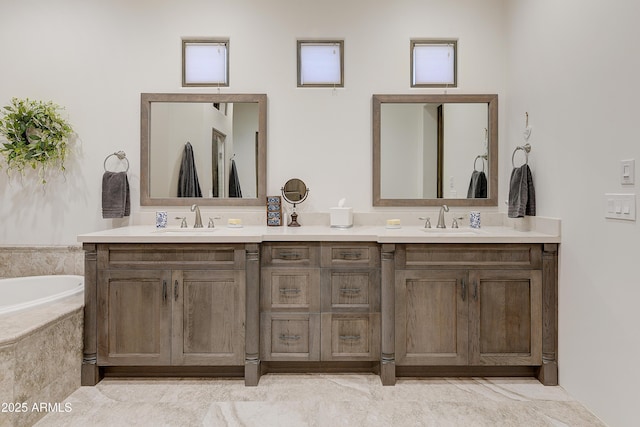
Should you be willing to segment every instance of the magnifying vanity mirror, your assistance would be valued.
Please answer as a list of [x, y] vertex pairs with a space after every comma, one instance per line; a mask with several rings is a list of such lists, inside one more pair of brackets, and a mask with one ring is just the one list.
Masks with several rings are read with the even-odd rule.
[[498, 184], [498, 95], [373, 95], [373, 206], [434, 206], [446, 204], [450, 206], [497, 206]]
[[141, 205], [146, 206], [166, 205], [171, 206], [196, 204], [203, 206], [263, 206], [266, 194], [266, 94], [180, 94], [142, 93], [141, 98]]
[[291, 221], [287, 226], [294, 227], [299, 227], [300, 225], [297, 221], [298, 215], [296, 211], [296, 204], [302, 203], [308, 197], [309, 190], [301, 179], [294, 178], [287, 181], [281, 189], [283, 197], [287, 202], [293, 204], [293, 210], [291, 216]]

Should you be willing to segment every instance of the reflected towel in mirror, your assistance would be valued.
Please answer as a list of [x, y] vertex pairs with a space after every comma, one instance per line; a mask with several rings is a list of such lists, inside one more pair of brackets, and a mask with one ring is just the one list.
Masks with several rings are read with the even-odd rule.
[[235, 160], [231, 159], [231, 168], [229, 182], [229, 197], [233, 197], [240, 198], [242, 197], [242, 193], [238, 174], [236, 166]]
[[180, 197], [202, 197], [202, 194], [198, 178], [194, 157], [193, 149], [189, 141], [185, 145], [179, 174], [177, 196]]
[[474, 170], [472, 174], [467, 194], [467, 198], [487, 198], [487, 181], [486, 174], [482, 171], [476, 171]]

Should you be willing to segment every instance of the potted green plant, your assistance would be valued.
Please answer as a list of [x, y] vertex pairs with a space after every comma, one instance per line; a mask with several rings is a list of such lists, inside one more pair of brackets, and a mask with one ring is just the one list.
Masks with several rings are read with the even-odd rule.
[[71, 126], [60, 114], [62, 107], [50, 101], [41, 101], [25, 99], [12, 98], [11, 103], [0, 110], [0, 133], [4, 138], [0, 152], [4, 156], [9, 171], [15, 170], [23, 174], [25, 167], [29, 166], [33, 169], [37, 169], [43, 184], [47, 182], [44, 177], [45, 169], [52, 166], [64, 171], [64, 161], [66, 157], [68, 138], [74, 132]]

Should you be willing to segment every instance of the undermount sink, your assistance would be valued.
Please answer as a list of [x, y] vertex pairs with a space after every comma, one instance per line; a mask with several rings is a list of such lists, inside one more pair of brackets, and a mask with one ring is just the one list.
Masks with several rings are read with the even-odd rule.
[[209, 233], [213, 232], [217, 230], [216, 228], [159, 228], [154, 231], [154, 233], [173, 234], [182, 234], [203, 233]]
[[475, 235], [480, 234], [480, 231], [476, 229], [466, 228], [421, 228], [422, 231], [430, 234], [449, 235], [460, 235], [464, 236], [466, 235], [471, 236]]

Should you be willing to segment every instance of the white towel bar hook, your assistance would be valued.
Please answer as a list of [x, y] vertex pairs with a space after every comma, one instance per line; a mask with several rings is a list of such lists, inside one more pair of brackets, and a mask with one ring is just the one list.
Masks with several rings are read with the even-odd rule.
[[525, 153], [525, 164], [528, 164], [528, 155], [531, 150], [531, 145], [527, 143], [528, 144], [526, 144], [522, 146], [517, 146], [514, 150], [512, 156], [512, 165], [515, 169], [515, 164], [514, 160], [516, 152], [520, 150], [524, 151]]

